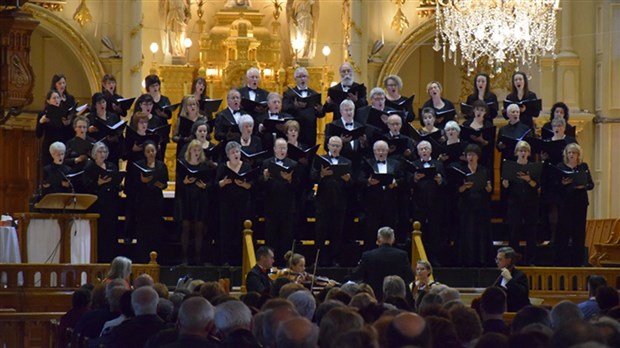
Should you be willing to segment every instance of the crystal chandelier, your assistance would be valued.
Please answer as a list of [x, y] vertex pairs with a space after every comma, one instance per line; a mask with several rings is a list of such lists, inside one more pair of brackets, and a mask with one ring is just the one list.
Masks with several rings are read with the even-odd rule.
[[467, 66], [468, 72], [473, 72], [480, 58], [486, 57], [490, 65], [501, 71], [502, 64], [506, 61], [529, 66], [537, 61], [540, 56], [550, 53], [555, 57], [556, 31], [556, 13], [559, 9], [559, 0], [436, 0], [436, 34], [433, 48], [437, 51], [443, 50], [443, 60], [452, 60], [457, 63], [457, 50], [460, 51], [460, 63]]

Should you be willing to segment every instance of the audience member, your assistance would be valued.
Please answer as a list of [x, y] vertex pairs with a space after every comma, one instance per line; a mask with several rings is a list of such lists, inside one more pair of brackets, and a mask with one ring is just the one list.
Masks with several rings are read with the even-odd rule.
[[463, 346], [459, 344], [459, 340], [453, 324], [449, 319], [434, 316], [430, 316], [425, 318], [425, 320], [430, 329], [432, 340], [431, 338], [433, 348], [462, 348]]
[[264, 346], [269, 347], [276, 347], [276, 335], [279, 324], [291, 318], [300, 316], [295, 310], [285, 306], [281, 306], [273, 309], [268, 310], [264, 319], [263, 328]]
[[482, 321], [483, 333], [487, 333], [492, 332], [504, 334], [508, 333], [503, 317], [506, 310], [506, 294], [500, 287], [489, 287], [482, 293], [480, 301], [480, 313]]
[[280, 323], [276, 333], [276, 347], [314, 348], [317, 347], [319, 336], [319, 331], [318, 327], [305, 317], [293, 317]]
[[[124, 322], [112, 330], [109, 345], [116, 347], [143, 347], [150, 336], [162, 330], [166, 327], [165, 322], [157, 316], [157, 312], [158, 294], [150, 287], [142, 287], [133, 291], [131, 300], [135, 315], [135, 317]], [[179, 317], [181, 316], [181, 312], [179, 312]]]
[[551, 327], [556, 331], [568, 323], [572, 321], [583, 321], [583, 314], [576, 305], [572, 302], [568, 300], [563, 300], [554, 306], [551, 311]]
[[460, 344], [464, 347], [473, 347], [478, 339], [482, 334], [482, 326], [478, 315], [472, 308], [464, 307], [455, 307], [449, 312]]
[[149, 286], [153, 287], [155, 283], [153, 279], [149, 274], [143, 273], [136, 277], [134, 281], [134, 288], [136, 289], [145, 286]]
[[72, 295], [72, 308], [65, 314], [61, 317], [58, 329], [59, 347], [64, 347], [68, 344], [65, 333], [69, 329], [73, 329], [84, 314], [90, 309], [91, 295], [91, 291], [83, 287], [76, 290]]
[[393, 347], [414, 346], [422, 348], [431, 348], [431, 331], [424, 318], [414, 313], [407, 312], [396, 315], [389, 325], [386, 333], [388, 346]]
[[595, 298], [600, 310], [599, 314], [605, 315], [610, 309], [619, 305], [620, 304], [620, 300], [618, 292], [615, 288], [608, 286], [600, 286], [597, 290]]
[[377, 331], [370, 329], [354, 330], [350, 330], [343, 334], [339, 335], [334, 344], [337, 348], [379, 348], [379, 343], [377, 337]]
[[252, 326], [252, 314], [250, 310], [245, 304], [240, 301], [228, 301], [215, 307], [215, 326], [222, 338], [222, 346], [233, 348], [241, 348], [260, 347], [259, 343], [250, 330]]
[[509, 348], [508, 341], [508, 337], [507, 335], [494, 332], [489, 332], [482, 335], [478, 340], [474, 348]]
[[315, 311], [314, 320], [315, 323], [320, 327], [323, 317], [330, 311], [334, 308], [341, 307], [346, 307], [346, 305], [339, 301], [335, 300], [326, 300], [319, 305]]
[[555, 332], [550, 341], [551, 347], [556, 348], [572, 347], [576, 345], [591, 342], [595, 342], [604, 343], [604, 339], [590, 323], [582, 321], [571, 321]]
[[589, 298], [585, 301], [582, 302], [577, 305], [582, 312], [585, 320], [588, 320], [599, 313], [600, 309], [596, 300], [595, 296], [597, 291], [600, 286], [606, 286], [607, 284], [606, 280], [604, 277], [596, 275], [591, 275], [588, 279], [587, 283], [588, 295]]
[[287, 297], [287, 300], [293, 303], [297, 312], [303, 317], [309, 320], [313, 319], [316, 308], [316, 301], [314, 297], [310, 291], [306, 290], [300, 290], [302, 291], [297, 291], [291, 294]]
[[324, 315], [320, 323], [319, 338], [319, 344], [321, 348], [338, 348], [335, 344], [335, 340], [342, 334], [350, 330], [361, 329], [364, 327], [364, 320], [359, 314], [350, 308], [342, 307], [338, 307], [332, 309]]
[[[159, 282], [152, 285], [151, 285], [154, 290], [156, 291], [160, 299], [169, 299], [170, 294], [168, 288], [165, 284]], [[137, 288], [139, 287], [134, 287]]]
[[511, 324], [511, 335], [517, 333], [521, 330], [526, 326], [535, 323], [539, 323], [548, 327], [551, 327], [551, 320], [550, 315], [548, 310], [540, 306], [536, 306], [530, 305], [523, 308], [517, 312]]
[[200, 291], [200, 295], [212, 304], [214, 298], [222, 295], [226, 295], [226, 291], [220, 283], [215, 281], [209, 281], [201, 285]]

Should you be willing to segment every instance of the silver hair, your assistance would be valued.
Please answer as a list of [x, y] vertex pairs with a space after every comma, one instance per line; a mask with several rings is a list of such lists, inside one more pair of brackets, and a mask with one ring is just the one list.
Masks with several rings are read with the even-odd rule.
[[314, 297], [311, 292], [306, 290], [297, 291], [287, 297], [287, 300], [293, 303], [298, 313], [309, 320], [312, 320], [316, 306], [316, 301]]
[[109, 154], [109, 150], [106, 144], [100, 141], [94, 144], [91, 150], [91, 157], [94, 158], [99, 149], [103, 148], [107, 154], [106, 154], [105, 158], [106, 160]]
[[259, 69], [255, 67], [253, 67], [249, 68], [246, 72], [246, 76], [248, 76], [252, 73], [258, 73], [260, 77], [260, 71]]
[[136, 316], [152, 314], [156, 314], [159, 297], [156, 291], [151, 287], [141, 287], [133, 291], [131, 295], [131, 301], [134, 312]]
[[432, 152], [432, 147], [431, 143], [425, 140], [418, 142], [417, 148], [418, 150], [424, 146], [428, 147]]
[[355, 110], [355, 106], [354, 102], [348, 99], [344, 99], [339, 106], [341, 113], [345, 106], [350, 106], [354, 108]]
[[379, 229], [377, 233], [377, 238], [380, 240], [387, 242], [393, 241], [395, 237], [394, 235], [394, 231], [391, 227], [385, 226], [380, 228]]
[[240, 115], [238, 122], [238, 126], [240, 130], [241, 130], [245, 123], [246, 124], [251, 124], [253, 128], [254, 124], [254, 119], [249, 115], [245, 114], [241, 116]]
[[49, 150], [50, 154], [54, 154], [54, 153], [62, 151], [66, 151], [66, 147], [64, 143], [57, 141], [56, 141], [49, 146]]
[[[319, 337], [319, 327], [306, 318], [298, 318], [289, 319], [281, 323], [278, 328], [276, 334], [276, 347], [282, 347], [312, 348], [317, 347]], [[310, 329], [302, 331], [307, 333], [306, 335], [301, 337], [295, 334], [298, 330], [293, 329], [301, 325], [304, 325]]]
[[385, 299], [389, 296], [393, 296], [405, 298], [406, 296], [406, 286], [404, 280], [400, 276], [396, 275], [388, 275], [383, 280], [383, 284], [382, 288]]
[[116, 278], [125, 279], [130, 275], [132, 262], [129, 258], [122, 256], [115, 257], [110, 265], [110, 269], [106, 277], [112, 279]]
[[369, 97], [370, 97], [370, 99], [374, 98], [376, 95], [385, 96], [386, 94], [384, 89], [380, 87], [375, 87], [371, 89]]
[[448, 121], [444, 127], [444, 130], [454, 129], [455, 130], [459, 133], [460, 133], [461, 129], [457, 122], [453, 121]]
[[294, 77], [297, 77], [299, 73], [306, 73], [304, 74], [308, 75], [308, 73], [307, 69], [303, 67], [300, 67], [296, 69], [294, 73]]
[[231, 141], [227, 143], [226, 144], [225, 149], [225, 153], [227, 154], [233, 149], [241, 149], [241, 145], [237, 142], [235, 141]]
[[506, 109], [507, 112], [509, 112], [513, 110], [514, 109], [519, 110], [520, 112], [519, 106], [516, 104], [510, 104]]
[[252, 318], [252, 314], [249, 308], [242, 301], [227, 301], [216, 306], [214, 319], [215, 327], [220, 331], [225, 334], [237, 328], [244, 328], [249, 329], [251, 326]]
[[214, 320], [215, 309], [211, 303], [202, 297], [191, 297], [183, 302], [179, 310], [178, 320], [181, 331], [186, 330], [196, 331], [197, 330], [205, 330], [208, 324]]

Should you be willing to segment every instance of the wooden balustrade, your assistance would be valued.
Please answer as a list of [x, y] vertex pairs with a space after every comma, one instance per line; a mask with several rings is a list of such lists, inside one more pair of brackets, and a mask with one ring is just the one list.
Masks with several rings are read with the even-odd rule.
[[0, 312], [0, 347], [21, 347], [25, 348], [36, 347], [43, 347], [48, 348], [53, 347], [54, 339], [54, 334], [53, 321], [59, 319], [65, 312], [45, 312], [23, 313], [12, 313]]
[[256, 263], [256, 259], [253, 241], [252, 223], [249, 219], [244, 222], [243, 238], [242, 253], [242, 279], [241, 292], [246, 293], [246, 275]]
[[[110, 264], [26, 264], [1, 264], [0, 269], [0, 275], [6, 276], [6, 283], [0, 287], [0, 308], [13, 308], [21, 312], [46, 311], [65, 311], [69, 309], [71, 304], [71, 296], [73, 291], [85, 283], [99, 284], [104, 280], [109, 269]], [[157, 252], [150, 252], [150, 264], [133, 264], [130, 281], [141, 274], [147, 273], [158, 283], [160, 276], [160, 269], [157, 263]]]

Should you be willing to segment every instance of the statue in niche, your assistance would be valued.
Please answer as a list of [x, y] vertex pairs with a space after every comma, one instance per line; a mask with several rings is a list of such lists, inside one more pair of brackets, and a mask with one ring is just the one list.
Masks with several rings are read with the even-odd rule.
[[252, 7], [251, 2], [250, 0], [227, 0], [225, 5], [224, 8], [231, 9], [236, 9], [240, 8], [245, 9], [250, 8]]
[[160, 14], [162, 23], [165, 23], [162, 51], [173, 56], [185, 56], [185, 48], [183, 43], [186, 36], [187, 25], [191, 17], [191, 0], [160, 0]]
[[318, 28], [319, 6], [319, 0], [287, 0], [286, 10], [291, 44], [291, 48], [294, 42], [299, 41], [303, 42], [303, 48], [298, 52], [298, 57], [304, 59], [311, 59], [315, 57], [316, 40]]

